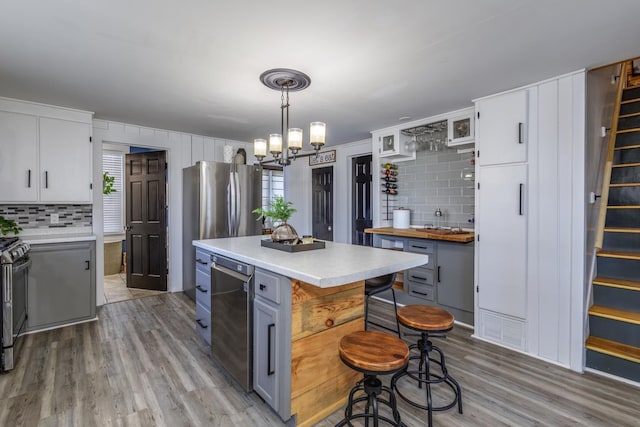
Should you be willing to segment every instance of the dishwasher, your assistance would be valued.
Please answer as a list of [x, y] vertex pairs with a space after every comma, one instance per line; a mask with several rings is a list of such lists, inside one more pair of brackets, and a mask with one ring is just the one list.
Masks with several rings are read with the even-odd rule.
[[243, 263], [214, 253], [211, 258], [211, 333], [212, 353], [224, 367], [246, 391], [251, 391], [253, 387], [253, 342], [252, 331], [254, 290], [253, 285], [254, 266]]

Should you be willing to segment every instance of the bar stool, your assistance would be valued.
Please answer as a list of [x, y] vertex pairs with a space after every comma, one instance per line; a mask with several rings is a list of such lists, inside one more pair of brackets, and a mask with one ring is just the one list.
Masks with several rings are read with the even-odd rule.
[[[409, 360], [409, 348], [403, 341], [393, 335], [376, 331], [357, 331], [343, 337], [339, 345], [339, 352], [341, 359], [348, 367], [364, 374], [364, 378], [357, 383], [350, 392], [348, 403], [345, 410], [345, 418], [336, 425], [336, 427], [347, 425], [351, 426], [351, 421], [360, 418], [365, 418], [365, 426], [372, 419], [375, 427], [377, 427], [380, 420], [397, 427], [405, 426], [402, 422], [397, 408], [395, 395], [391, 388], [383, 385], [377, 376], [396, 373], [405, 368]], [[379, 413], [379, 403], [384, 404], [390, 408], [393, 415], [393, 420]], [[361, 402], [367, 402], [363, 413], [353, 413], [353, 405]], [[383, 391], [389, 394], [389, 399], [385, 400], [379, 397]], [[354, 399], [355, 394], [362, 391], [366, 394]]]
[[389, 289], [391, 289], [393, 300], [398, 337], [401, 338], [400, 331], [400, 326], [397, 315], [397, 305], [395, 291], [393, 288], [395, 281], [396, 273], [393, 273], [365, 280], [365, 330], [367, 330], [369, 323], [391, 331], [391, 329], [381, 324], [369, 321], [368, 311], [369, 303], [369, 298], [374, 295], [381, 293]]
[[[398, 308], [398, 319], [403, 326], [420, 332], [420, 338], [417, 343], [409, 346], [411, 350], [415, 349], [419, 350], [419, 355], [410, 356], [410, 360], [419, 360], [418, 369], [413, 371], [409, 365], [402, 371], [395, 374], [392, 379], [391, 386], [400, 398], [413, 406], [428, 411], [428, 425], [432, 427], [432, 412], [437, 411], [444, 411], [452, 408], [457, 404], [459, 413], [463, 414], [461, 389], [458, 383], [448, 372], [445, 361], [445, 356], [441, 349], [431, 343], [430, 334], [444, 338], [444, 334], [452, 329], [454, 322], [454, 316], [446, 310], [437, 307], [420, 305], [411, 305]], [[403, 378], [407, 377], [417, 381], [419, 389], [425, 386], [427, 404], [423, 405], [408, 398], [398, 389], [398, 382]], [[454, 398], [450, 403], [437, 407], [433, 407], [431, 386], [442, 383], [448, 385], [454, 393]], [[439, 354], [439, 360], [430, 356], [431, 351]]]

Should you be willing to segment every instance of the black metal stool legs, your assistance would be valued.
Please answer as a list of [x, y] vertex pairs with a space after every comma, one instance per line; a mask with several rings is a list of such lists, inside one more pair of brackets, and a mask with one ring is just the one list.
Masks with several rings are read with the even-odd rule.
[[[428, 425], [432, 427], [432, 413], [435, 411], [444, 411], [453, 408], [457, 403], [459, 413], [463, 414], [461, 388], [456, 380], [450, 376], [447, 370], [445, 356], [441, 349], [433, 345], [429, 338], [428, 333], [423, 331], [417, 344], [410, 345], [410, 349], [416, 350], [420, 353], [411, 357], [410, 360], [418, 361], [418, 370], [413, 370], [410, 368], [411, 362], [406, 369], [394, 375], [391, 382], [391, 386], [399, 397], [415, 407], [427, 411], [428, 415]], [[413, 401], [406, 396], [402, 394], [398, 387], [398, 381], [404, 377], [408, 377], [418, 382], [418, 386], [421, 390], [424, 384], [426, 395], [426, 405], [421, 404]], [[449, 403], [441, 406], [434, 407], [431, 386], [440, 383], [447, 384], [453, 392], [454, 396], [453, 400]], [[439, 358], [431, 357], [432, 352], [438, 353]]]
[[[365, 426], [368, 426], [369, 419], [373, 419], [373, 426], [378, 427], [381, 420], [393, 426], [400, 427], [407, 427], [401, 422], [400, 415], [397, 409], [397, 404], [395, 396], [391, 388], [383, 385], [376, 375], [365, 375], [364, 380], [357, 383], [352, 389], [349, 395], [349, 399], [345, 411], [345, 418], [335, 426], [340, 427], [347, 425], [352, 426], [351, 421], [360, 418], [365, 418]], [[379, 414], [379, 404], [385, 404], [392, 410], [393, 420], [385, 416]], [[363, 413], [353, 414], [353, 406], [362, 402], [367, 402]], [[389, 400], [380, 398], [383, 391], [389, 394]], [[357, 392], [365, 392], [363, 396], [354, 399]]]

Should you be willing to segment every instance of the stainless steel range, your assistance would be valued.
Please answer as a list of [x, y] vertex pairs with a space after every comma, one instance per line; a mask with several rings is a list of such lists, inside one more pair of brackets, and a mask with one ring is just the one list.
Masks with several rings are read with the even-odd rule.
[[27, 315], [27, 295], [28, 273], [31, 262], [29, 256], [30, 246], [16, 237], [0, 238], [0, 268], [1, 272], [0, 279], [0, 324], [2, 351], [0, 365], [0, 373], [13, 369], [18, 338], [26, 325]]

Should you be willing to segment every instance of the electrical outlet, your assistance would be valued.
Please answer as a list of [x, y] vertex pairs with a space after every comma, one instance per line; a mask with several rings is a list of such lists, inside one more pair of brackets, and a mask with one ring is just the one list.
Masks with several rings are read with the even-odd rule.
[[58, 224], [59, 222], [59, 214], [55, 213], [52, 213], [50, 216], [50, 223], [53, 224]]

